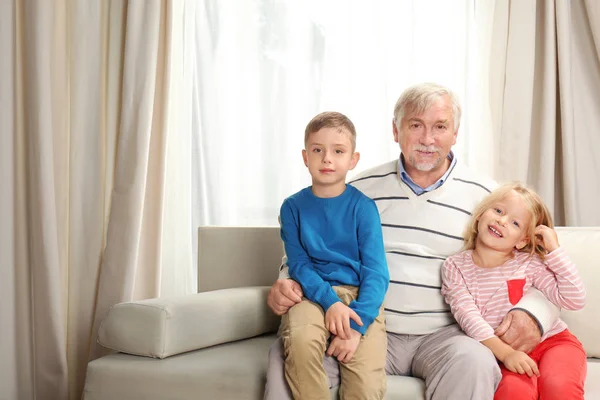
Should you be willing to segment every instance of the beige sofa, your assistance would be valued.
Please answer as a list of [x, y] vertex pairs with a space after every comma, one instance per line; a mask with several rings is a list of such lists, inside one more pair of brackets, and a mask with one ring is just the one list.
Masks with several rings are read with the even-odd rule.
[[[118, 304], [110, 310], [100, 329], [98, 340], [101, 344], [118, 352], [89, 362], [83, 400], [248, 399], [261, 399], [264, 387], [268, 348], [273, 341], [279, 321], [266, 307], [267, 288], [276, 278], [282, 250], [278, 228], [206, 227], [199, 230], [199, 294]], [[585, 399], [600, 399], [600, 309], [600, 264], [597, 252], [600, 247], [600, 228], [558, 228], [560, 242], [577, 265], [586, 285], [588, 300], [586, 308], [579, 312], [563, 312], [562, 317], [583, 343], [589, 357]], [[423, 399], [423, 382], [417, 378], [389, 376], [387, 399]], [[332, 397], [337, 396], [334, 388]]]

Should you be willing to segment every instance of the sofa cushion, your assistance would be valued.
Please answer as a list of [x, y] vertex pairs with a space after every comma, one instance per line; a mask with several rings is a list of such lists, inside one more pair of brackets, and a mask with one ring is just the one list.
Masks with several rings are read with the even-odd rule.
[[244, 288], [227, 289], [172, 298], [163, 298], [117, 304], [110, 309], [99, 330], [98, 342], [105, 347], [122, 352], [136, 355], [160, 358], [219, 344], [252, 337], [277, 330], [279, 319], [267, 308], [266, 299], [269, 287], [248, 287]]
[[584, 309], [580, 311], [568, 311], [564, 309], [561, 313], [561, 317], [567, 324], [570, 330], [582, 343], [589, 357], [600, 357], [600, 323], [598, 323], [598, 315], [600, 315], [600, 259], [597, 252], [600, 247], [600, 228], [596, 227], [585, 228], [579, 227], [560, 227], [556, 229], [559, 237], [559, 242], [565, 249], [567, 253], [576, 266], [584, 282], [587, 295], [587, 300]]
[[100, 358], [89, 363], [84, 394], [84, 400], [136, 400], [193, 399], [225, 399], [248, 400], [260, 399], [264, 390], [266, 371], [268, 347], [275, 339], [274, 335], [267, 335], [178, 355], [160, 360], [117, 353]]

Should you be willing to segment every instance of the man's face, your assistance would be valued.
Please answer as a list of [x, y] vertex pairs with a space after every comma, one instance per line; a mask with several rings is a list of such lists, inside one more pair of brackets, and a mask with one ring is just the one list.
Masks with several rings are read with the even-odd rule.
[[456, 142], [458, 130], [454, 128], [454, 122], [451, 101], [447, 96], [442, 96], [433, 103], [424, 113], [417, 115], [407, 112], [401, 122], [400, 132], [394, 123], [394, 141], [398, 143], [405, 158], [407, 171], [414, 169], [424, 172], [432, 172], [444, 167], [444, 162], [452, 147]]

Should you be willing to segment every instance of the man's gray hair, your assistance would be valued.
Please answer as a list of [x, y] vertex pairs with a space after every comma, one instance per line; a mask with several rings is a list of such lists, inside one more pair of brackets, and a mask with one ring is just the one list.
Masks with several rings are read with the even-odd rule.
[[433, 83], [422, 83], [410, 87], [405, 90], [398, 99], [394, 108], [394, 122], [399, 131], [401, 127], [401, 123], [407, 112], [417, 115], [424, 113], [432, 104], [442, 96], [446, 95], [451, 99], [455, 131], [458, 129], [461, 117], [461, 107], [458, 98], [453, 91], [443, 86]]

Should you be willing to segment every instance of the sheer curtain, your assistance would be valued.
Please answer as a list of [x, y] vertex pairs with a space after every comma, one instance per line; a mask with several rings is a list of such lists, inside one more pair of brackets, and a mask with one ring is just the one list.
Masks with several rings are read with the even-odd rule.
[[474, 36], [476, 28], [474, 0], [448, 1], [444, 0], [384, 1], [341, 0], [267, 1], [205, 0], [197, 10], [195, 44], [196, 61], [193, 104], [193, 187], [194, 225], [276, 225], [279, 206], [285, 197], [311, 183], [301, 159], [304, 127], [313, 116], [322, 111], [335, 110], [347, 114], [357, 126], [357, 150], [361, 152], [361, 160], [352, 174], [397, 157], [400, 151], [392, 136], [393, 105], [403, 89], [414, 83], [432, 81], [447, 85], [457, 92], [466, 110], [455, 151], [462, 161], [488, 161], [483, 157], [471, 155], [467, 143], [486, 118], [468, 113], [472, 106], [479, 108], [478, 57], [480, 43]]
[[0, 400], [80, 399], [88, 361], [103, 352], [96, 342], [97, 327], [109, 307], [118, 302], [160, 296], [187, 294], [194, 290], [191, 236], [191, 84], [191, 60], [185, 56], [183, 44], [191, 41], [187, 9], [196, 4], [182, 0], [144, 1], [33, 0], [27, 1], [0, 1], [0, 358]]

